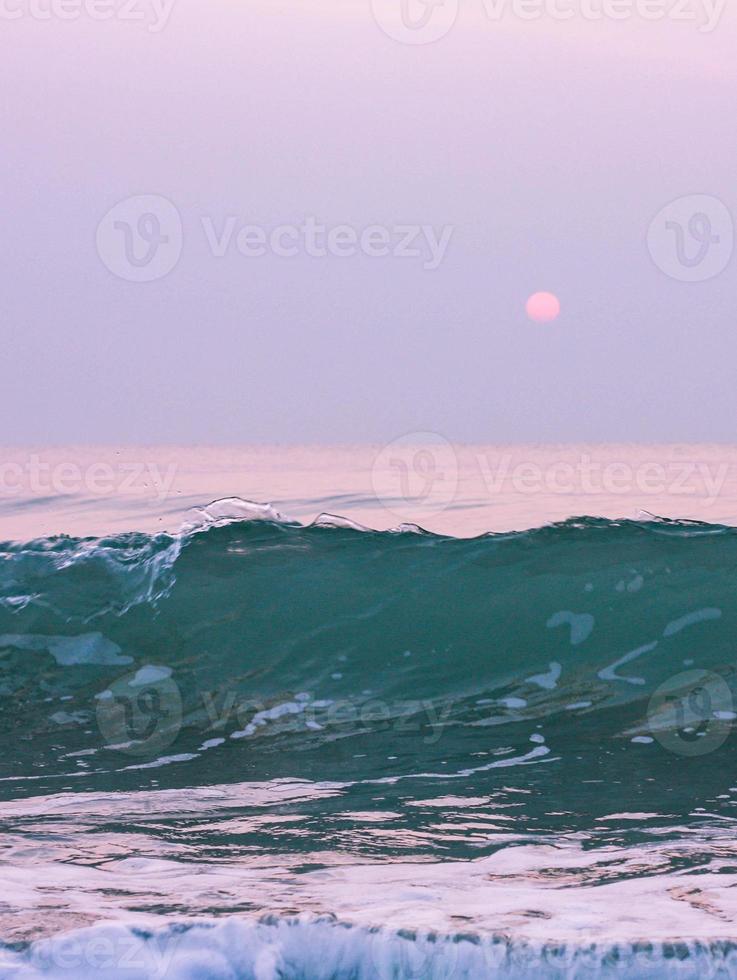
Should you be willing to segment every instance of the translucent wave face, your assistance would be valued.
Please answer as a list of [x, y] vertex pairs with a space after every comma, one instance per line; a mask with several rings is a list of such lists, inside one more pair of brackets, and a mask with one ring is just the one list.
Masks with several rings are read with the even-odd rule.
[[[375, 532], [326, 517], [305, 527], [264, 506], [228, 500], [206, 509], [178, 535], [42, 540], [4, 550], [0, 638], [4, 706], [0, 736], [0, 840], [14, 921], [0, 935], [22, 939], [95, 923], [101, 916], [153, 926], [165, 918], [247, 916], [245, 960], [263, 946], [260, 976], [307, 969], [302, 937], [337, 949], [334, 924], [254, 925], [261, 914], [334, 916], [354, 925], [345, 956], [379, 956], [387, 971], [401, 952], [422, 965], [432, 942], [438, 976], [452, 975], [447, 956], [464, 950], [461, 971], [479, 968], [477, 956], [500, 955], [520, 972], [547, 957], [545, 943], [567, 943], [567, 956], [594, 957], [603, 971], [612, 943], [728, 940], [733, 919], [734, 670], [731, 664], [737, 533], [730, 528], [649, 520], [625, 523], [586, 518], [529, 532], [458, 539], [418, 532]], [[191, 934], [187, 956], [212, 955], [213, 929]], [[471, 934], [467, 947], [427, 939], [428, 929], [441, 937]], [[419, 930], [413, 947], [401, 945], [396, 929]], [[665, 946], [651, 949], [656, 971], [670, 955]], [[511, 937], [513, 954], [497, 942], [501, 934]], [[643, 952], [626, 947], [640, 970]], [[325, 953], [326, 977], [335, 964]]]

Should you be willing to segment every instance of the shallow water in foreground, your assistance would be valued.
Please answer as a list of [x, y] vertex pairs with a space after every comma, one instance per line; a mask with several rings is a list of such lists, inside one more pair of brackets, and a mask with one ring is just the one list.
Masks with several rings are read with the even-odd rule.
[[267, 507], [230, 499], [191, 515], [178, 533], [116, 533], [104, 538], [46, 537], [2, 546], [0, 569], [0, 869], [0, 976], [317, 978], [530, 976], [737, 977], [737, 881], [734, 635], [737, 616], [737, 530], [709, 522], [583, 518], [536, 529], [461, 538], [431, 534], [411, 525], [380, 533], [329, 517], [307, 527]]

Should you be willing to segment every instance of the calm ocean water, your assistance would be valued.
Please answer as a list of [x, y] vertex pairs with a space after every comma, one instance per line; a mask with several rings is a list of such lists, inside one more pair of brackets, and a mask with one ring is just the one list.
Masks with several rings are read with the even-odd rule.
[[6, 450], [0, 468], [2, 562], [0, 566], [0, 856], [0, 977], [252, 978], [737, 977], [736, 739], [737, 448], [720, 446], [454, 446], [437, 435], [415, 434], [385, 447]]
[[305, 524], [324, 512], [334, 513], [383, 531], [403, 522], [418, 522], [433, 533], [469, 537], [492, 531], [523, 530], [581, 515], [636, 519], [642, 511], [674, 519], [737, 524], [737, 446], [709, 445], [639, 446], [635, 445], [495, 446], [455, 445], [433, 433], [414, 433], [383, 447], [295, 447], [273, 446], [230, 448], [73, 447], [54, 449], [3, 449], [0, 458], [0, 538], [22, 540], [59, 533], [82, 536], [127, 532], [179, 532], [189, 510], [218, 499], [236, 497], [270, 504]]

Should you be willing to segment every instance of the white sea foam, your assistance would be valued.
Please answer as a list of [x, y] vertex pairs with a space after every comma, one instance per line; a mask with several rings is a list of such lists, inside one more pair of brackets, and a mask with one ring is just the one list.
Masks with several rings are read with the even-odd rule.
[[320, 528], [347, 529], [362, 532], [370, 532], [370, 528], [343, 516], [335, 515], [327, 513], [322, 513], [312, 522], [311, 527]]
[[[189, 838], [147, 838], [134, 825], [176, 812], [180, 818], [198, 816], [218, 835], [242, 834], [246, 820], [266, 830], [287, 817], [278, 804], [334, 797], [350, 787], [287, 781], [124, 793], [66, 794], [0, 803], [0, 817], [7, 829], [3, 841], [4, 923], [25, 929], [22, 938], [49, 937], [26, 949], [0, 949], [0, 979], [29, 980], [39, 977], [193, 980], [197, 978], [251, 978], [255, 980], [376, 978], [565, 977], [610, 976], [658, 978], [736, 975], [737, 963], [726, 947], [732, 940], [737, 909], [733, 831], [729, 825], [712, 830], [715, 860], [696, 875], [684, 870], [703, 858], [703, 835], [668, 840], [659, 832], [669, 813], [617, 810], [600, 821], [649, 822], [650, 841], [586, 848], [573, 834], [538, 843], [505, 827], [494, 835], [512, 844], [473, 860], [387, 860], [336, 863], [305, 871], [304, 866], [320, 864], [320, 855], [309, 849], [266, 862], [264, 854], [242, 855], [237, 862], [223, 862], [214, 854], [192, 863]], [[407, 804], [464, 814], [478, 831], [479, 821], [506, 819], [507, 799], [444, 795]], [[349, 808], [339, 812], [355, 821], [395, 819], [398, 811], [357, 812]], [[118, 834], [104, 841], [111, 818], [131, 826], [124, 843]], [[38, 839], [33, 849], [19, 845], [18, 829], [32, 826]], [[69, 860], [70, 848], [80, 855], [95, 854], [95, 862]], [[255, 908], [251, 918], [233, 918], [231, 909]], [[188, 909], [186, 914], [162, 916], [163, 908]], [[279, 918], [258, 919], [260, 908]], [[530, 736], [540, 751], [542, 734]], [[305, 914], [293, 918], [296, 902]], [[94, 929], [77, 928], [98, 921]]]
[[194, 508], [188, 512], [182, 526], [182, 535], [214, 525], [243, 521], [263, 521], [277, 523], [293, 523], [289, 518], [282, 514], [269, 503], [261, 503], [236, 497], [227, 497], [214, 500], [205, 506]]
[[549, 670], [545, 673], [538, 674], [531, 677], [527, 678], [528, 682], [547, 690], [553, 690], [556, 686], [562, 672], [562, 665], [556, 661], [549, 664]]
[[627, 683], [635, 685], [645, 685], [645, 679], [637, 676], [621, 676], [616, 673], [617, 669], [647, 653], [652, 652], [658, 645], [658, 641], [644, 645], [626, 654], [607, 667], [598, 672], [598, 677], [603, 680], [621, 681]]
[[[501, 699], [500, 704], [501, 704], [508, 708], [513, 709], [523, 708], [527, 706], [527, 700], [519, 697], [508, 697]], [[487, 701], [484, 703], [494, 703], [491, 701]], [[483, 702], [476, 702], [480, 704]]]
[[439, 934], [431, 930], [396, 931], [392, 928], [351, 927], [332, 916], [304, 917], [288, 918], [269, 917], [256, 921], [234, 918], [146, 930], [122, 923], [100, 924], [34, 943], [28, 950], [0, 949], [0, 977], [4, 980], [153, 980], [351, 980], [478, 980], [497, 978], [524, 980], [532, 976], [561, 980], [574, 977], [622, 978], [626, 980], [734, 976], [737, 969], [737, 952], [729, 943], [679, 943], [553, 944], [537, 941], [516, 941], [504, 935]]
[[269, 721], [274, 721], [289, 715], [302, 714], [308, 708], [308, 702], [301, 698], [281, 703], [255, 713], [248, 724], [243, 729], [231, 733], [230, 739], [243, 739], [251, 736], [260, 728], [267, 725]]
[[720, 609], [716, 608], [703, 608], [687, 614], [675, 620], [668, 623], [662, 636], [667, 637], [673, 636], [689, 626], [694, 625], [700, 622], [715, 620], [721, 618], [722, 613]]
[[567, 624], [570, 628], [570, 639], [571, 645], [578, 645], [585, 641], [591, 634], [594, 628], [595, 622], [593, 615], [586, 613], [577, 614], [570, 611], [563, 610], [556, 613], [549, 618], [546, 624], [547, 628], [554, 628]]
[[121, 654], [121, 648], [98, 632], [92, 632], [73, 636], [46, 636], [38, 634], [6, 634], [0, 636], [0, 647], [13, 647], [17, 649], [35, 651], [47, 651], [56, 661], [59, 666], [91, 665], [126, 665], [132, 663], [132, 658]]
[[133, 679], [128, 682], [130, 687], [147, 686], [168, 678], [172, 676], [172, 669], [167, 667], [146, 665], [137, 671]]

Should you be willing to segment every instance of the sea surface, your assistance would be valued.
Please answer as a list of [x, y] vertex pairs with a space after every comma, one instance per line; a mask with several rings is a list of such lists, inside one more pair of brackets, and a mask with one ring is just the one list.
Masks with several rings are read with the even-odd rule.
[[737, 977], [737, 448], [729, 446], [458, 446], [433, 433], [413, 433], [385, 447], [10, 448], [0, 460], [0, 977], [366, 980], [372, 978]]

